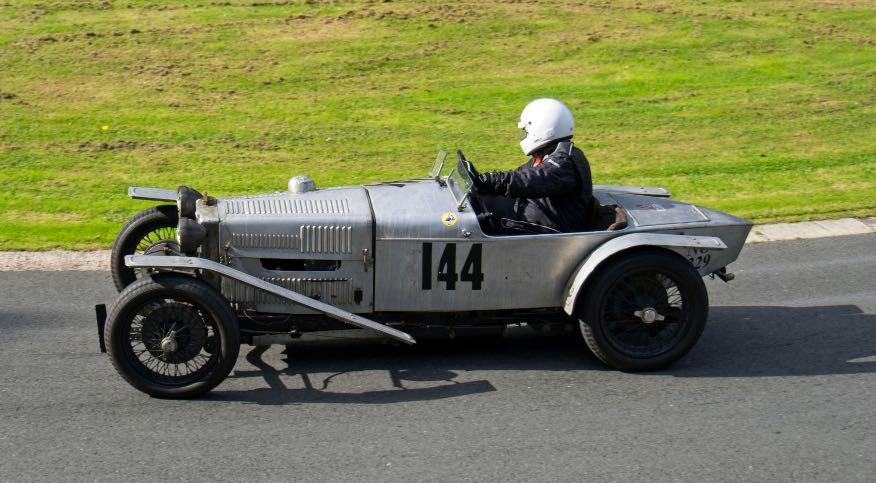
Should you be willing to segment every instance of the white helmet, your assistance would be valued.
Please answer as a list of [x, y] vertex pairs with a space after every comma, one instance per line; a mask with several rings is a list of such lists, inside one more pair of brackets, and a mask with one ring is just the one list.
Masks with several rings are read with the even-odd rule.
[[524, 109], [521, 114], [518, 126], [523, 131], [520, 143], [522, 149], [526, 155], [530, 155], [536, 150], [554, 140], [572, 137], [574, 130], [574, 121], [572, 113], [567, 106], [558, 100], [547, 98], [531, 101]]

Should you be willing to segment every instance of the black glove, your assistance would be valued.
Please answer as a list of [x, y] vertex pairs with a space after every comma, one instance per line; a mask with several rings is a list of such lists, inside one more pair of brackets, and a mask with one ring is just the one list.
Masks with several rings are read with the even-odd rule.
[[489, 173], [479, 173], [472, 163], [466, 159], [464, 162], [464, 166], [468, 174], [472, 180], [477, 191], [482, 193], [486, 193], [490, 191], [491, 186]]

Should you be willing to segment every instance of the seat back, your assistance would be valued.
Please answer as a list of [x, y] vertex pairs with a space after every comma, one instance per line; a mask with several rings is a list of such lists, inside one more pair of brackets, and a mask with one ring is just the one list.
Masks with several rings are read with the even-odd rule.
[[590, 223], [590, 227], [589, 231], [615, 231], [623, 229], [629, 225], [625, 211], [619, 206], [615, 204], [601, 205], [594, 197], [593, 207], [591, 211]]

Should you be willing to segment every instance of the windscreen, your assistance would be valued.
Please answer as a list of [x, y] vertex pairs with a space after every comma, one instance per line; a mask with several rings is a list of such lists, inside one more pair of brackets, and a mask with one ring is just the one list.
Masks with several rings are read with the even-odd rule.
[[467, 195], [472, 186], [472, 182], [465, 167], [461, 161], [459, 161], [455, 169], [451, 171], [448, 177], [448, 184], [455, 199], [457, 204], [461, 204]]
[[437, 176], [439, 176], [444, 166], [445, 159], [448, 154], [443, 150], [438, 153], [436, 158], [428, 174], [428, 178], [434, 178]]

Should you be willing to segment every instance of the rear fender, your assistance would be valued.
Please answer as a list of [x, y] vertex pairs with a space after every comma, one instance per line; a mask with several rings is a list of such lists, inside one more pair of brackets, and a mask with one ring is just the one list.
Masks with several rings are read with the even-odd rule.
[[[691, 252], [702, 254], [714, 250], [724, 250], [728, 246], [718, 237], [678, 235], [649, 233], [633, 233], [611, 239], [598, 247], [581, 263], [569, 283], [564, 304], [564, 311], [570, 315], [574, 313], [578, 299], [588, 280], [603, 263], [619, 253], [636, 248], [649, 247], [656, 247], [673, 251], [678, 253], [686, 259], [691, 260]], [[699, 266], [695, 259], [691, 262], [702, 275], [709, 273], [708, 263]]]

